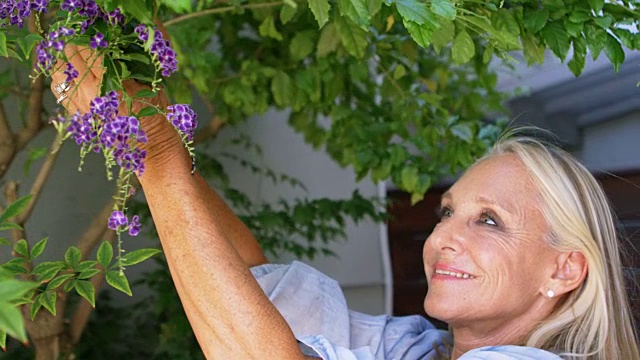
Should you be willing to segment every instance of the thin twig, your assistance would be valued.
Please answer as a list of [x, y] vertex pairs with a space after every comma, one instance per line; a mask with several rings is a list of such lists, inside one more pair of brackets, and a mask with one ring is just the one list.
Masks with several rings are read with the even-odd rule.
[[23, 225], [30, 216], [34, 208], [35, 204], [39, 198], [45, 183], [52, 171], [60, 152], [58, 150], [60, 143], [60, 134], [58, 134], [53, 141], [49, 152], [36, 177], [30, 191], [32, 197], [27, 206], [18, 218], [18, 224]]
[[243, 6], [231, 6], [209, 9], [185, 15], [169, 20], [164, 23], [164, 26], [168, 27], [174, 25], [183, 21], [198, 17], [210, 15], [214, 14], [218, 14], [240, 9], [252, 9], [265, 8], [283, 5], [284, 3], [282, 0], [277, 2], [264, 3], [241, 5]]

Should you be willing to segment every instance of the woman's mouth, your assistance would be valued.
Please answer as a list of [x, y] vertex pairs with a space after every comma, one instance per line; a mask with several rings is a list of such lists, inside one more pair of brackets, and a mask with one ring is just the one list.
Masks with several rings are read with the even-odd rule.
[[443, 278], [446, 277], [450, 277], [462, 279], [472, 279], [476, 278], [474, 276], [467, 273], [440, 269], [435, 269], [434, 276], [434, 277], [438, 276], [438, 277], [442, 276]]

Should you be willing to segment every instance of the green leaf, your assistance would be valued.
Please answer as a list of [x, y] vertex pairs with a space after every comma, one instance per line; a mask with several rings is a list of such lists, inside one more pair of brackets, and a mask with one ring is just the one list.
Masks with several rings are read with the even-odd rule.
[[24, 259], [20, 258], [13, 258], [4, 264], [0, 266], [0, 268], [4, 271], [8, 272], [13, 275], [26, 274], [28, 274], [28, 270], [26, 269], [24, 265], [25, 265]]
[[92, 260], [87, 260], [78, 264], [74, 269], [77, 272], [82, 272], [86, 270], [94, 268], [98, 263], [98, 261]]
[[433, 32], [433, 28], [427, 24], [421, 25], [417, 23], [410, 21], [403, 21], [403, 24], [409, 32], [413, 39], [419, 45], [425, 49], [429, 47], [432, 38]]
[[65, 260], [70, 267], [74, 268], [80, 263], [82, 256], [81, 252], [80, 251], [77, 247], [73, 246], [69, 247], [65, 254]]
[[320, 37], [317, 44], [316, 55], [319, 58], [324, 57], [329, 54], [335, 51], [340, 43], [340, 39], [337, 33], [336, 27], [334, 23], [330, 23], [321, 30]]
[[440, 27], [434, 31], [432, 38], [432, 44], [435, 50], [439, 53], [441, 49], [448, 45], [455, 37], [455, 26], [453, 21], [446, 20], [440, 22]]
[[77, 279], [81, 280], [90, 278], [100, 273], [102, 271], [98, 269], [93, 268], [95, 269], [91, 269], [85, 270], [83, 271], [78, 274]]
[[11, 243], [9, 239], [2, 237], [0, 237], [0, 245], [11, 245]]
[[24, 164], [23, 169], [24, 176], [28, 176], [29, 170], [32, 164], [36, 161], [44, 156], [48, 153], [48, 148], [46, 147], [35, 147], [37, 148], [33, 148], [29, 149], [29, 152], [28, 157]]
[[24, 326], [22, 315], [18, 308], [14, 305], [7, 303], [0, 303], [0, 328], [4, 331], [9, 335], [23, 342], [27, 340], [26, 332]]
[[557, 57], [564, 61], [566, 57], [570, 47], [571, 41], [569, 34], [565, 30], [560, 24], [556, 22], [552, 22], [547, 24], [541, 31], [542, 36], [545, 41], [547, 45], [553, 52]]
[[128, 266], [132, 265], [137, 264], [157, 254], [161, 253], [160, 249], [147, 248], [145, 249], [141, 249], [133, 251], [127, 253], [121, 258], [121, 262], [123, 266]]
[[281, 34], [278, 31], [275, 26], [275, 24], [274, 20], [272, 16], [268, 16], [259, 27], [259, 32], [260, 36], [265, 37], [270, 37], [279, 41], [283, 39]]
[[468, 143], [470, 143], [473, 137], [473, 133], [468, 123], [460, 123], [455, 125], [450, 128], [453, 135], [458, 138]]
[[537, 38], [529, 34], [527, 34], [522, 36], [523, 54], [528, 66], [535, 64], [540, 64], [544, 63], [545, 57], [545, 47], [539, 44]]
[[74, 275], [76, 274], [64, 274], [56, 277], [47, 284], [46, 290], [54, 290], [61, 285], [66, 281], [76, 276]]
[[142, 98], [149, 98], [157, 96], [157, 93], [152, 91], [153, 90], [146, 89], [145, 89], [138, 91], [133, 97], [133, 99]]
[[20, 230], [24, 229], [19, 225], [11, 222], [5, 222], [0, 224], [0, 231], [11, 230]]
[[37, 275], [39, 281], [46, 281], [51, 279], [61, 270], [66, 267], [65, 263], [61, 261], [56, 261], [54, 262], [44, 262], [36, 266], [33, 270], [33, 274]]
[[577, 23], [583, 23], [591, 19], [591, 15], [586, 11], [574, 11], [569, 15], [568, 19], [570, 22]]
[[456, 16], [456, 8], [454, 3], [450, 0], [432, 0], [431, 6], [431, 10], [436, 14], [441, 16], [449, 20], [455, 20]]
[[158, 109], [154, 106], [149, 106], [140, 110], [136, 116], [138, 119], [145, 117], [152, 116], [156, 115], [160, 113]]
[[180, 14], [188, 13], [192, 11], [191, 6], [191, 1], [189, 0], [159, 0], [159, 3], [167, 7], [177, 13], [182, 13]]
[[309, 6], [317, 22], [318, 22], [319, 28], [322, 28], [329, 19], [329, 14], [330, 4], [329, 0], [309, 0]]
[[472, 38], [467, 32], [463, 30], [458, 34], [454, 40], [452, 50], [452, 60], [458, 64], [463, 64], [468, 62], [474, 57], [475, 53], [475, 45]]
[[367, 6], [369, 13], [371, 17], [375, 16], [380, 10], [383, 2], [383, 0], [367, 0]]
[[69, 292], [76, 287], [75, 286], [77, 279], [73, 278], [74, 279], [71, 279], [67, 282], [65, 284], [63, 288], [64, 291], [68, 293]]
[[6, 351], [6, 346], [7, 334], [5, 330], [0, 329], [0, 349], [1, 347], [3, 351]]
[[401, 175], [401, 185], [403, 189], [409, 192], [413, 192], [416, 188], [418, 184], [419, 180], [419, 170], [414, 166], [407, 166], [402, 169]]
[[109, 265], [112, 259], [113, 255], [113, 250], [112, 246], [109, 242], [105, 241], [100, 245], [100, 246], [97, 252], [97, 259], [100, 264], [106, 269]]
[[345, 18], [337, 18], [335, 22], [337, 32], [341, 40], [343, 46], [347, 52], [358, 59], [362, 59], [364, 56], [368, 45], [365, 31], [350, 20]]
[[483, 64], [488, 64], [491, 60], [494, 54], [495, 49], [494, 48], [493, 46], [487, 46], [485, 49], [484, 53], [483, 51]]
[[549, 18], [549, 8], [544, 8], [532, 11], [525, 8], [524, 15], [524, 27], [532, 33], [536, 33], [545, 27]]
[[16, 41], [23, 54], [26, 59], [30, 58], [34, 48], [36, 44], [42, 41], [44, 39], [39, 35], [31, 33], [25, 36], [20, 36]]
[[395, 0], [394, 2], [399, 13], [403, 19], [403, 21], [410, 21], [421, 25], [426, 23], [437, 24], [437, 20], [433, 14], [429, 9], [426, 4], [417, 0]]
[[308, 56], [313, 52], [315, 43], [315, 37], [317, 32], [314, 30], [307, 30], [309, 31], [297, 32], [291, 41], [289, 47], [292, 58], [292, 60], [296, 61], [300, 61]]
[[38, 311], [42, 306], [41, 297], [39, 296], [37, 296], [31, 304], [30, 309], [30, 314], [31, 320], [34, 320], [36, 315]]
[[296, 7], [288, 5], [289, 4], [284, 4], [281, 9], [279, 18], [281, 22], [283, 25], [288, 23], [295, 15], [297, 11], [297, 5]]
[[293, 85], [291, 79], [288, 74], [282, 71], [278, 71], [272, 80], [271, 86], [271, 90], [275, 102], [278, 106], [285, 107], [291, 100], [294, 95], [294, 91]]
[[0, 56], [7, 57], [9, 56], [7, 49], [7, 42], [6, 35], [3, 33], [5, 32], [0, 32]]
[[117, 270], [111, 270], [106, 272], [106, 279], [107, 283], [116, 289], [121, 291], [130, 296], [132, 296], [132, 293], [130, 289], [129, 283], [127, 279], [124, 274]]
[[46, 291], [41, 294], [38, 296], [42, 296], [41, 302], [44, 307], [53, 315], [55, 316], [56, 314], [56, 307], [57, 295], [55, 291]]
[[26, 196], [19, 198], [15, 201], [8, 205], [4, 212], [0, 216], [0, 223], [3, 223], [21, 213], [26, 207], [29, 203], [33, 195], [26, 195]]
[[29, 249], [26, 240], [22, 239], [21, 239], [14, 244], [13, 250], [17, 253], [28, 259], [29, 257]]
[[586, 61], [587, 46], [585, 37], [580, 36], [573, 39], [573, 58], [567, 63], [568, 67], [577, 78], [582, 72], [584, 68]]
[[607, 33], [607, 40], [604, 49], [605, 53], [614, 67], [615, 72], [619, 72], [620, 66], [624, 61], [625, 59], [625, 54], [623, 49], [621, 45], [615, 37]]
[[592, 9], [597, 13], [599, 13], [603, 9], [605, 2], [605, 0], [587, 0], [587, 1]]
[[371, 17], [369, 13], [367, 4], [365, 0], [337, 0], [338, 8], [341, 15], [350, 18], [353, 22], [357, 24], [364, 29], [367, 30], [370, 24]]
[[141, 0], [135, 1], [123, 1], [120, 7], [123, 12], [134, 17], [139, 20], [143, 23], [148, 24], [153, 24], [153, 19], [150, 17], [153, 13], [153, 9], [147, 7], [149, 1]]
[[48, 237], [45, 237], [39, 241], [32, 247], [31, 252], [31, 259], [34, 259], [41, 255], [44, 250], [46, 246], [48, 241]]
[[94, 309], [95, 307], [95, 289], [92, 283], [88, 281], [84, 280], [80, 280], [76, 282], [75, 288], [78, 294], [84, 298], [91, 304]]
[[591, 25], [587, 25], [585, 28], [585, 34], [587, 41], [588, 48], [592, 56], [593, 61], [597, 59], [604, 48], [606, 43], [608, 40], [608, 34], [602, 29], [598, 27]]
[[38, 286], [38, 284], [33, 282], [17, 280], [13, 279], [5, 279], [0, 281], [0, 302], [4, 303], [8, 303], [13, 301], [23, 296]]
[[596, 24], [604, 29], [607, 29], [611, 27], [611, 26], [615, 21], [615, 20], [611, 15], [607, 14], [603, 15], [605, 16], [595, 18], [594, 21]]
[[495, 29], [499, 31], [505, 31], [511, 34], [516, 35], [520, 35], [520, 27], [518, 23], [509, 10], [501, 9], [493, 14], [491, 18], [492, 24]]
[[393, 78], [396, 80], [397, 80], [403, 77], [406, 73], [406, 69], [403, 65], [399, 64], [394, 70], [393, 74]]

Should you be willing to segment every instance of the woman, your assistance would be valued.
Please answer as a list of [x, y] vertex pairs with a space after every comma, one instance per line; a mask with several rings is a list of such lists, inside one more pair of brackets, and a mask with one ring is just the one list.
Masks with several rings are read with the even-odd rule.
[[[450, 323], [450, 333], [437, 330], [422, 317], [374, 317], [348, 311], [340, 289], [334, 281], [304, 264], [269, 265], [253, 235], [199, 175], [190, 175], [191, 162], [177, 134], [163, 118], [148, 118], [142, 124], [149, 138], [145, 173], [140, 177], [177, 290], [204, 353], [211, 359], [422, 359], [557, 359], [561, 358], [640, 360], [626, 297], [612, 216], [601, 189], [587, 170], [567, 154], [529, 139], [505, 140], [467, 172], [442, 198], [441, 221], [424, 245], [425, 272], [430, 285], [424, 306], [429, 314]], [[87, 67], [87, 50], [68, 48], [67, 53], [78, 72], [87, 74], [74, 97], [62, 103], [72, 112], [88, 110], [88, 102], [97, 95], [103, 70]], [[138, 83], [128, 83], [128, 90], [132, 95], [142, 88]], [[54, 74], [52, 87], [65, 80], [64, 74]], [[163, 95], [159, 101], [166, 105]]]

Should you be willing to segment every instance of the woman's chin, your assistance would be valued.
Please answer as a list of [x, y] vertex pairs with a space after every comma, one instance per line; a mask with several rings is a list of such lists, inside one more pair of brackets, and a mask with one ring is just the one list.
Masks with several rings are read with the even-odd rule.
[[442, 301], [433, 297], [426, 295], [424, 303], [424, 309], [426, 313], [430, 316], [434, 318], [448, 323], [450, 319], [455, 318], [455, 308], [451, 306], [451, 304], [446, 301]]

